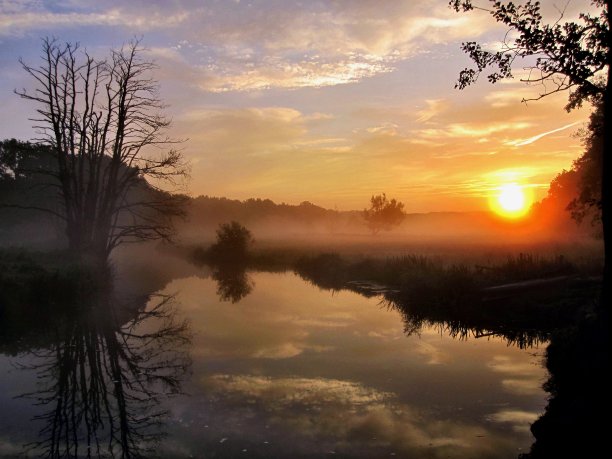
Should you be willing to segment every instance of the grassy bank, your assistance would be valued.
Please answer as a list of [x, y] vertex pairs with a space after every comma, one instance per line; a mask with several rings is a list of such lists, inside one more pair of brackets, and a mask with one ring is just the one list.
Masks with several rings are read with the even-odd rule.
[[[242, 269], [265, 271], [292, 271], [320, 288], [336, 290], [351, 290], [367, 296], [379, 295], [388, 306], [399, 310], [403, 317], [407, 331], [418, 332], [424, 324], [442, 326], [458, 337], [470, 332], [479, 335], [502, 334], [509, 340], [523, 346], [545, 339], [551, 331], [570, 325], [592, 308], [599, 294], [601, 267], [599, 261], [580, 257], [571, 259], [561, 255], [551, 256], [523, 253], [496, 259], [494, 263], [446, 262], [440, 257], [420, 255], [407, 255], [387, 258], [331, 253], [305, 253], [298, 248], [254, 250], [244, 261]], [[195, 263], [211, 263], [204, 248], [189, 253]]]
[[[303, 258], [296, 264], [295, 271], [303, 277], [324, 288], [346, 288], [367, 293], [382, 293], [389, 305], [403, 313], [407, 329], [419, 330], [425, 324], [442, 324], [454, 334], [461, 335], [469, 329], [484, 334], [492, 330], [503, 331], [508, 338], [515, 332], [531, 330], [548, 331], [563, 327], [575, 321], [584, 308], [592, 308], [594, 300], [598, 298], [600, 283], [597, 276], [602, 268], [596, 264], [578, 264], [561, 256], [549, 258], [526, 254], [511, 255], [502, 263], [492, 265], [448, 264], [423, 256], [409, 256], [380, 260], [372, 259], [350, 262], [337, 255], [325, 254], [318, 256]], [[517, 335], [514, 339], [523, 339]]]

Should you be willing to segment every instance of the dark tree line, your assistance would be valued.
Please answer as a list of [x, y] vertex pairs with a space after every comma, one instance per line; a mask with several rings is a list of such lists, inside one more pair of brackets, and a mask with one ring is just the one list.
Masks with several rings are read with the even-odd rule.
[[52, 176], [56, 169], [54, 157], [50, 147], [12, 139], [0, 141], [0, 219], [2, 223], [0, 230], [3, 244], [13, 245], [28, 239], [42, 240], [55, 242], [61, 235], [60, 219], [61, 205], [56, 192], [56, 182]]

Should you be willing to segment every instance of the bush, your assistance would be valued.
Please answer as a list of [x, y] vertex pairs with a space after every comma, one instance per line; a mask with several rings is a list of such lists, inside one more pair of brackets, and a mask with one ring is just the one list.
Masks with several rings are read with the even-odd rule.
[[250, 248], [254, 241], [251, 231], [236, 221], [233, 221], [229, 223], [221, 224], [217, 230], [217, 242], [213, 244], [209, 250], [209, 254], [211, 261], [218, 263], [229, 262], [244, 262], [248, 260]]

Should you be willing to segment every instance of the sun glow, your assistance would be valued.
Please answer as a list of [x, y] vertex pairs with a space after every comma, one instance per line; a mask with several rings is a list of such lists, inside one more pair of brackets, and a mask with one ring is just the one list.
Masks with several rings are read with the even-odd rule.
[[532, 201], [532, 196], [525, 187], [515, 183], [508, 183], [500, 186], [497, 191], [490, 199], [490, 205], [493, 211], [506, 218], [519, 218], [525, 216], [529, 211]]

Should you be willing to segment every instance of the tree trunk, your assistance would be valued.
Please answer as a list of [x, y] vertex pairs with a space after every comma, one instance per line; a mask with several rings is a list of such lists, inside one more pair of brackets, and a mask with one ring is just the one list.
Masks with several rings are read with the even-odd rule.
[[[610, 205], [612, 198], [611, 188], [612, 140], [612, 35], [608, 30], [607, 43], [607, 52], [608, 72], [604, 102], [603, 150], [602, 158], [601, 203], [602, 219], [604, 242], [604, 271], [601, 304], [601, 309], [606, 325], [609, 325], [609, 320], [610, 316], [609, 311], [612, 300], [611, 291], [612, 287], [611, 268], [610, 264], [612, 261], [612, 243]], [[606, 12], [608, 19], [608, 27], [610, 27], [611, 9], [612, 0], [606, 0]]]

